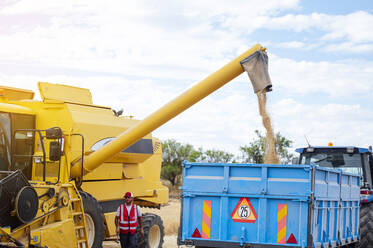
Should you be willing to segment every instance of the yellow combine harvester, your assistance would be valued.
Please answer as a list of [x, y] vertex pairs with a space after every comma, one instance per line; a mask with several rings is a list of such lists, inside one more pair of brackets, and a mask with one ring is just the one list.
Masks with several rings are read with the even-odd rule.
[[[168, 201], [168, 189], [160, 183], [160, 174], [162, 158], [161, 141], [151, 136], [152, 131], [236, 77], [244, 71], [243, 66], [247, 70], [254, 87], [254, 91], [265, 89], [270, 91], [271, 85], [267, 72], [265, 49], [258, 44], [179, 96], [142, 121], [126, 117], [116, 116], [110, 108], [93, 105], [90, 90], [63, 85], [44, 83], [38, 83], [42, 101], [33, 100], [34, 92], [27, 90], [0, 86], [0, 247], [101, 247], [103, 240], [115, 237], [114, 215], [117, 208], [122, 203], [122, 197], [126, 191], [134, 192], [136, 203], [142, 207], [159, 208]], [[145, 235], [139, 242], [139, 247], [161, 247], [163, 242], [163, 225], [159, 216], [152, 214], [144, 214], [143, 219]]]

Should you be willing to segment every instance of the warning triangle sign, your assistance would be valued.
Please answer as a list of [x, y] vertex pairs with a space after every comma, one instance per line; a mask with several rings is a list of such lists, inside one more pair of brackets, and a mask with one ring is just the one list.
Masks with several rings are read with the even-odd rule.
[[198, 229], [199, 228], [196, 228], [192, 235], [192, 237], [199, 238], [201, 238], [202, 237]]
[[249, 198], [244, 197], [246, 198], [240, 198], [240, 199], [236, 206], [231, 214], [231, 217], [234, 222], [244, 222], [253, 223], [256, 221], [257, 217], [257, 215], [249, 199]]

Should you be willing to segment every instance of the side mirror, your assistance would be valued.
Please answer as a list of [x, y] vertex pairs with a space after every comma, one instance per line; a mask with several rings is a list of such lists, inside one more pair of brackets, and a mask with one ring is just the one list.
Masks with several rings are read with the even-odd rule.
[[49, 151], [49, 160], [52, 161], [59, 161], [61, 157], [61, 144], [57, 141], [52, 141], [50, 142]]

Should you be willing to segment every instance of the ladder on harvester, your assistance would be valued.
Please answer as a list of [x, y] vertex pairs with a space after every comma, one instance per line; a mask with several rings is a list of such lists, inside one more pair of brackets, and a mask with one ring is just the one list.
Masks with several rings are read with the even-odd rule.
[[80, 195], [78, 195], [77, 191], [74, 189], [71, 193], [71, 203], [70, 208], [74, 224], [75, 231], [77, 239], [77, 248], [90, 248], [88, 244], [88, 239], [86, 227], [86, 221], [85, 221], [83, 205]]

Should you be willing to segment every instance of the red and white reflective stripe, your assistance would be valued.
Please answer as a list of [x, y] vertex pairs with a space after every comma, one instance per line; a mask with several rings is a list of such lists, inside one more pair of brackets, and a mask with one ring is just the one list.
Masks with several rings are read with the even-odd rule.
[[137, 222], [136, 220], [132, 221], [120, 221], [121, 224], [129, 224], [127, 223], [133, 224]]
[[120, 219], [121, 221], [119, 222], [123, 222], [124, 221], [123, 212], [123, 205], [120, 205]]
[[131, 228], [125, 227], [120, 227], [121, 230], [130, 230], [128, 229], [132, 230], [136, 230], [138, 228], [136, 227], [129, 227]]

